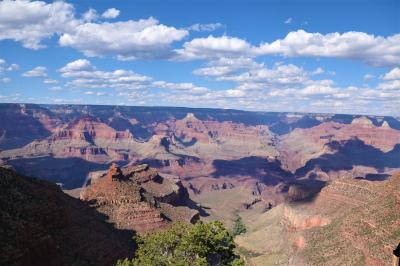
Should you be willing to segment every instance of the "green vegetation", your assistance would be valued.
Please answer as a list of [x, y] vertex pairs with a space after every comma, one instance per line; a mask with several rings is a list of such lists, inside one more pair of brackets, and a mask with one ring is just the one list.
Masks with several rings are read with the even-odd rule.
[[237, 247], [237, 253], [246, 258], [251, 258], [260, 256], [264, 255], [262, 253], [254, 252], [243, 247]]
[[136, 238], [139, 246], [137, 251], [133, 260], [119, 260], [116, 266], [165, 266], [170, 265], [183, 266], [187, 265], [200, 266], [213, 265], [230, 266], [244, 266], [244, 261], [234, 254], [235, 245], [232, 234], [228, 232], [222, 223], [218, 221], [207, 223], [199, 222], [194, 225], [189, 225], [178, 222], [174, 224], [168, 229], [139, 237]]
[[241, 234], [246, 233], [247, 230], [243, 222], [241, 217], [238, 215], [234, 222], [234, 226], [232, 232], [233, 235], [236, 236]]

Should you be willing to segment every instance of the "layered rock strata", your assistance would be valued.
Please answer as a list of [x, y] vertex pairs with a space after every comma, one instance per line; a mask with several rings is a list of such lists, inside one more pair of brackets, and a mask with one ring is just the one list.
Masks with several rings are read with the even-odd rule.
[[178, 178], [168, 175], [161, 175], [154, 169], [146, 165], [129, 166], [121, 169], [114, 163], [110, 168], [107, 174], [93, 181], [85, 188], [81, 192], [80, 198], [88, 202], [101, 213], [105, 214], [110, 222], [114, 223], [117, 228], [128, 230], [134, 230], [138, 232], [146, 232], [166, 227], [169, 222], [178, 220], [182, 221], [193, 222], [197, 220], [199, 215], [197, 211], [186, 206], [190, 201], [186, 190], [182, 185]]

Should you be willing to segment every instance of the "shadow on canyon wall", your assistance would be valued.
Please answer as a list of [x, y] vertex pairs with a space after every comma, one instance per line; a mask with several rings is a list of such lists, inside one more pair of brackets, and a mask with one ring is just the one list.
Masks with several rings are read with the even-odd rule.
[[60, 183], [63, 185], [63, 189], [72, 189], [81, 187], [84, 183], [88, 174], [93, 171], [107, 170], [109, 166], [108, 164], [99, 164], [87, 161], [80, 158], [56, 158], [48, 156], [43, 156], [45, 157], [29, 158], [11, 160], [6, 163], [10, 165], [19, 173], [35, 177], [55, 183]]
[[309, 178], [307, 179], [297, 180], [288, 184], [283, 187], [281, 192], [286, 192], [286, 201], [293, 203], [300, 203], [313, 202], [316, 197], [321, 190], [326, 186], [328, 182]]
[[[174, 133], [173, 135], [175, 140], [180, 144], [184, 146], [185, 147], [189, 147], [195, 145], [197, 142], [197, 138], [193, 137], [191, 140], [187, 141], [184, 140], [184, 136], [182, 137], [174, 135], [176, 134]], [[209, 134], [210, 136], [210, 131]]]
[[36, 105], [26, 104], [23, 109], [19, 104], [0, 104], [0, 112], [1, 116], [0, 129], [0, 149], [13, 149], [22, 147], [36, 139], [44, 138], [50, 136], [50, 132], [33, 116], [33, 111], [40, 112], [49, 113], [50, 111]]
[[[177, 161], [181, 167], [183, 165], [185, 161], [189, 161], [200, 162], [201, 160], [200, 158], [193, 156], [175, 153], [172, 151], [171, 150], [171, 144], [172, 146], [170, 139], [166, 137], [165, 137], [161, 139], [160, 144], [164, 147], [165, 151], [179, 158]], [[197, 139], [193, 138], [196, 143], [197, 141]], [[190, 145], [191, 144], [187, 145], [190, 146]]]
[[213, 164], [215, 171], [210, 175], [216, 178], [223, 176], [233, 177], [244, 176], [252, 176], [257, 178], [265, 184], [271, 186], [277, 185], [282, 182], [286, 183], [295, 180], [293, 174], [289, 172], [282, 169], [280, 161], [268, 161], [266, 158], [254, 156], [246, 157], [236, 160], [214, 160]]
[[361, 179], [371, 181], [383, 181], [388, 179], [391, 175], [387, 174], [366, 174], [366, 176], [364, 177], [357, 177], [354, 179]]
[[299, 179], [292, 173], [281, 168], [281, 162], [276, 160], [271, 162], [261, 157], [252, 156], [239, 159], [239, 160], [214, 160], [214, 166], [216, 170], [212, 175], [216, 178], [223, 176], [231, 177], [246, 176], [251, 176], [256, 177], [259, 181], [268, 186], [274, 186], [279, 185], [282, 193], [286, 194], [286, 201], [293, 203], [301, 203], [313, 201], [323, 187], [327, 185], [326, 181], [317, 180], [315, 175], [311, 175], [306, 179]]
[[310, 174], [306, 179], [304, 178], [308, 173], [316, 168], [320, 168], [324, 172], [344, 170], [351, 170], [355, 166], [366, 166], [375, 168], [380, 173], [376, 174], [368, 174], [364, 177], [356, 177], [359, 179], [364, 179], [372, 181], [379, 181], [386, 180], [390, 175], [382, 173], [386, 167], [391, 168], [400, 168], [400, 144], [398, 144], [390, 151], [384, 152], [372, 146], [366, 144], [360, 140], [356, 138], [340, 143], [336, 141], [326, 144], [335, 151], [333, 154], [325, 154], [315, 159], [309, 160], [304, 167], [297, 169], [294, 174], [281, 168], [281, 164], [278, 160], [270, 162], [264, 158], [255, 156], [242, 158], [237, 160], [214, 160], [213, 164], [216, 170], [212, 173], [213, 177], [218, 178], [223, 176], [228, 177], [252, 176], [257, 178], [263, 183], [269, 186], [274, 186], [279, 184], [283, 184], [281, 192], [287, 193], [287, 199], [291, 202], [305, 202], [312, 201], [315, 197], [328, 182], [319, 180], [315, 174]]
[[[398, 144], [390, 151], [386, 153], [367, 144], [358, 139], [353, 139], [342, 143], [336, 142], [337, 141], [326, 144], [332, 149], [336, 151], [332, 154], [325, 154], [315, 159], [309, 160], [304, 167], [298, 168], [294, 174], [281, 168], [281, 164], [279, 160], [270, 161], [262, 157], [252, 156], [234, 160], [214, 160], [213, 164], [215, 171], [210, 175], [216, 179], [223, 176], [235, 178], [242, 176], [251, 176], [256, 178], [263, 183], [269, 186], [274, 186], [280, 184], [289, 184], [303, 178], [311, 171], [317, 167], [326, 172], [344, 170], [351, 170], [355, 165], [373, 167], [377, 170], [379, 174], [370, 174], [366, 175], [365, 179], [373, 181], [385, 180], [389, 176], [381, 173], [385, 167], [394, 168], [400, 168], [400, 144]], [[109, 169], [109, 164], [100, 164], [89, 162], [79, 158], [55, 158], [48, 156], [43, 157], [19, 159], [6, 162], [11, 165], [20, 173], [38, 177], [56, 183], [62, 183], [64, 189], [72, 189], [80, 187], [84, 183], [89, 172]], [[170, 166], [170, 160], [149, 159], [138, 161], [138, 163], [148, 163], [151, 167], [160, 168]], [[178, 165], [183, 166], [189, 162], [200, 163], [201, 159], [195, 157], [176, 154]], [[164, 139], [165, 150], [169, 152], [169, 143]], [[122, 166], [128, 162], [118, 163]], [[313, 179], [312, 175], [309, 179]]]
[[152, 135], [152, 133], [150, 132], [140, 124], [136, 124], [132, 125], [132, 124], [128, 119], [120, 117], [114, 117], [111, 121], [109, 125], [111, 127], [118, 131], [125, 131], [127, 130], [132, 134], [135, 139], [141, 141], [145, 141], [149, 140]]
[[325, 154], [315, 159], [312, 159], [307, 162], [305, 166], [296, 170], [295, 175], [299, 177], [305, 176], [308, 172], [318, 166], [324, 172], [344, 170], [350, 170], [355, 166], [366, 166], [375, 168], [379, 172], [383, 172], [385, 167], [394, 168], [400, 168], [400, 144], [396, 144], [392, 150], [387, 152], [383, 152], [375, 147], [366, 144], [362, 141], [356, 138], [341, 143], [334, 141], [327, 144], [331, 149], [336, 151], [332, 154]]
[[286, 121], [282, 120], [272, 124], [268, 125], [270, 130], [274, 133], [279, 135], [283, 135], [289, 133], [295, 129], [298, 128], [310, 128], [318, 125], [322, 123], [321, 122], [314, 118], [307, 116], [305, 116], [294, 122], [290, 123]]

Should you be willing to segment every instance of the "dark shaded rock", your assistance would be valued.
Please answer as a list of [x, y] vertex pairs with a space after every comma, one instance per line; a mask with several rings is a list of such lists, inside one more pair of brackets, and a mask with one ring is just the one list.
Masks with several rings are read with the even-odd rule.
[[90, 208], [86, 204], [63, 193], [57, 185], [20, 175], [8, 169], [0, 168], [0, 265], [114, 265], [117, 259], [132, 255], [134, 247], [131, 237], [133, 233], [114, 229], [111, 225], [105, 222], [106, 217]]

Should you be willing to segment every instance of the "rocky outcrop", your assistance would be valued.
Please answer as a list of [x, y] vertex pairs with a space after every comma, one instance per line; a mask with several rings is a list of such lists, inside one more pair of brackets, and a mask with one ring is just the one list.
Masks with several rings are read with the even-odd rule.
[[387, 121], [384, 121], [381, 126], [381, 128], [390, 129], [391, 129], [391, 128]]
[[117, 259], [133, 255], [134, 247], [131, 239], [131, 235], [115, 229], [106, 222], [103, 215], [90, 208], [86, 204], [63, 193], [57, 185], [45, 181], [41, 181], [16, 174], [14, 171], [6, 169], [0, 167], [0, 265], [114, 265]]
[[354, 125], [359, 125], [365, 128], [369, 128], [374, 126], [372, 121], [366, 117], [364, 116], [362, 117], [356, 118], [352, 120], [351, 124]]
[[130, 166], [120, 169], [117, 165], [113, 164], [106, 175], [92, 181], [92, 183], [82, 190], [80, 198], [90, 203], [100, 212], [108, 216], [110, 222], [114, 223], [117, 228], [127, 230], [133, 230], [139, 232], [147, 232], [166, 227], [169, 222], [178, 220], [189, 222], [193, 222], [197, 219], [199, 215], [197, 211], [186, 206], [190, 202], [186, 189], [183, 187], [178, 178], [168, 175], [160, 175], [155, 169], [151, 168], [147, 165]]
[[[294, 208], [287, 206], [285, 206], [283, 215], [286, 220], [289, 224], [289, 226], [293, 230], [299, 231], [309, 229], [316, 227], [321, 227], [326, 225], [330, 223], [331, 222], [329, 218], [323, 216], [318, 214], [311, 214], [303, 213], [300, 211], [298, 211]], [[305, 241], [302, 242], [305, 244]]]

